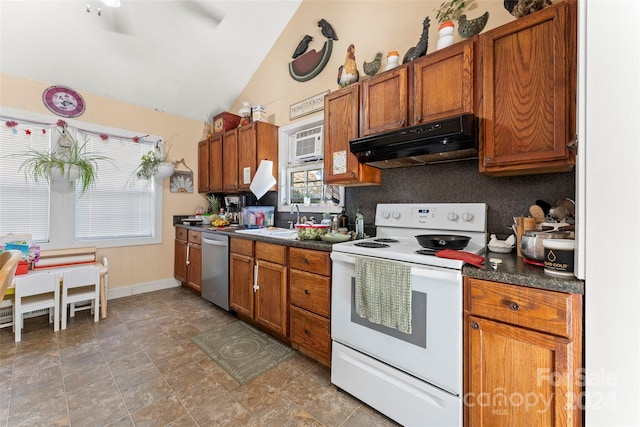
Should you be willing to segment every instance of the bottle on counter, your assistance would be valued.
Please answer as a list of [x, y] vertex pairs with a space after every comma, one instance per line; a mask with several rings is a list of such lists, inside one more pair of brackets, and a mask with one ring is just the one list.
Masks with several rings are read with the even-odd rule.
[[341, 214], [338, 217], [338, 227], [341, 228], [347, 228], [348, 230], [348, 217], [346, 214], [345, 208], [343, 206]]
[[338, 219], [337, 215], [332, 215], [331, 224], [331, 233], [338, 233], [339, 225]]
[[364, 217], [362, 211], [360, 207], [358, 207], [357, 210], [356, 217], [356, 221], [355, 223], [356, 227], [355, 232], [356, 230], [356, 238], [359, 239], [364, 239], [365, 235], [364, 228]]

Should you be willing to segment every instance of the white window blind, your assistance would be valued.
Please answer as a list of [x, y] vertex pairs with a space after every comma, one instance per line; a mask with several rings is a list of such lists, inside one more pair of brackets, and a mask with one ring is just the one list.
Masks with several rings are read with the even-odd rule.
[[142, 155], [153, 149], [153, 143], [143, 141], [135, 143], [128, 139], [120, 139], [111, 136], [106, 142], [97, 135], [78, 132], [78, 138], [81, 143], [87, 140], [85, 149], [90, 152], [108, 157], [111, 161], [98, 161], [98, 172], [99, 178], [95, 185], [80, 196], [81, 189], [76, 186], [77, 201], [75, 218], [76, 240], [92, 240], [120, 238], [141, 238], [154, 236], [156, 186], [153, 181], [138, 180], [134, 174]]
[[44, 151], [49, 151], [52, 129], [48, 126], [32, 124], [19, 124], [13, 128], [6, 126], [6, 122], [12, 119], [0, 118], [0, 235], [12, 233], [30, 233], [35, 242], [45, 242], [49, 240], [49, 227], [50, 197], [49, 185], [46, 181], [41, 179], [39, 183], [19, 169], [25, 158], [21, 155], [29, 150]]

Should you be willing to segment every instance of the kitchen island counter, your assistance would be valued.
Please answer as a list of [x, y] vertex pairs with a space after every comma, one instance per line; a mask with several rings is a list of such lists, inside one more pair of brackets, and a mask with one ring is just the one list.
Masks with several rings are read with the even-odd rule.
[[[563, 277], [546, 274], [543, 267], [526, 264], [521, 257], [517, 257], [515, 253], [504, 254], [487, 251], [484, 255], [486, 259], [484, 268], [480, 268], [466, 264], [463, 268], [462, 272], [464, 276], [498, 282], [548, 290], [580, 294], [584, 294], [584, 281], [578, 279], [574, 277]], [[490, 259], [499, 259], [502, 261], [495, 271], [491, 265]]]

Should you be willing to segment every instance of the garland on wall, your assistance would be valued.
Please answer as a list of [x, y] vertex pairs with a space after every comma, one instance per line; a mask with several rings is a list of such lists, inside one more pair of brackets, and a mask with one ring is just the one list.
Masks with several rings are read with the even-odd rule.
[[[116, 135], [111, 135], [103, 133], [94, 132], [86, 129], [76, 128], [76, 131], [80, 131], [86, 134], [97, 136], [103, 141], [107, 141], [111, 138], [116, 138], [122, 140], [130, 140], [136, 143], [145, 142], [144, 138], [149, 136], [148, 134], [140, 136], [127, 137]], [[7, 120], [5, 124], [7, 128], [11, 129], [13, 134], [17, 134], [18, 130], [17, 127], [21, 124], [14, 120]], [[54, 123], [49, 123], [28, 121], [26, 122], [32, 125], [45, 126], [53, 126]], [[55, 125], [65, 129], [69, 127], [66, 121], [59, 119], [55, 124]], [[26, 135], [32, 135], [32, 129], [28, 128], [24, 130]], [[47, 129], [41, 129], [43, 134], [47, 133]]]

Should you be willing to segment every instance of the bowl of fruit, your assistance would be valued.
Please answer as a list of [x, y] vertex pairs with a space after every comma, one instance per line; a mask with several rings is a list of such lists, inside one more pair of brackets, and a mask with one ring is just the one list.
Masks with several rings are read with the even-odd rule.
[[321, 236], [327, 234], [329, 229], [329, 225], [323, 224], [296, 224], [297, 236], [298, 240], [320, 240]]

